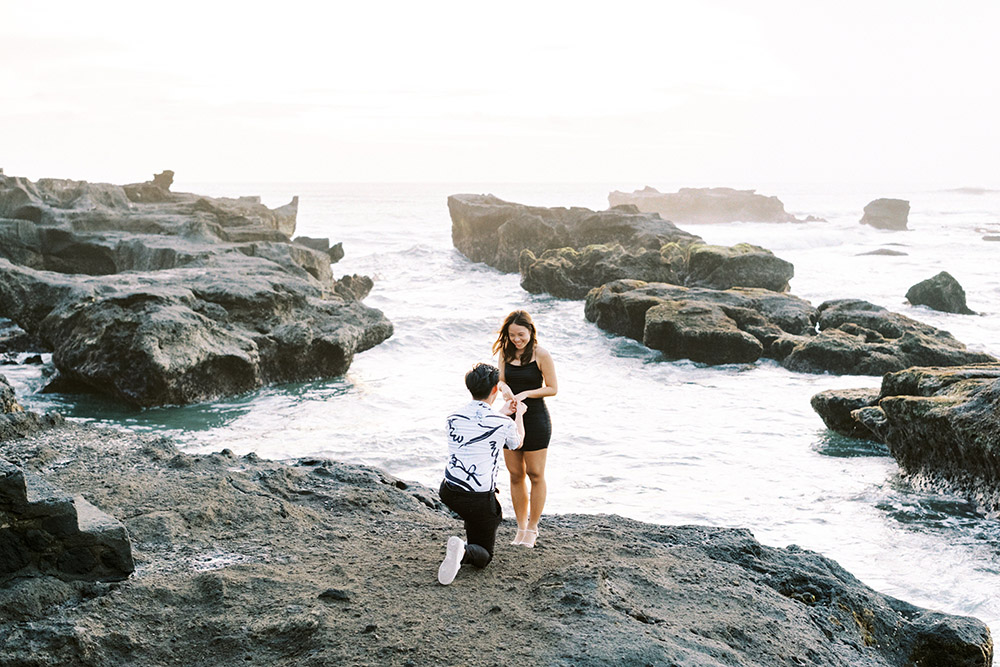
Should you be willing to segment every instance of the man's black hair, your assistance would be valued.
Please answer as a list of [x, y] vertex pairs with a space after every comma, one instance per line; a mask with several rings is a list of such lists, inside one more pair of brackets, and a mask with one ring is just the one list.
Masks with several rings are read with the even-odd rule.
[[474, 400], [484, 400], [488, 398], [491, 391], [498, 384], [499, 378], [499, 371], [495, 366], [483, 363], [479, 363], [468, 372], [465, 377], [466, 385]]

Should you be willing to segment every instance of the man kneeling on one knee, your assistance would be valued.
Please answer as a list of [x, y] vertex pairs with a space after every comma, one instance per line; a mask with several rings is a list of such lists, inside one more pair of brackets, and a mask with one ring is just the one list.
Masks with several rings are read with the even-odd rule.
[[448, 450], [449, 456], [439, 493], [443, 502], [464, 520], [467, 542], [456, 536], [449, 537], [446, 555], [439, 568], [438, 581], [446, 586], [454, 580], [462, 564], [468, 563], [482, 569], [492, 560], [497, 530], [503, 518], [497, 496], [496, 480], [502, 448], [517, 449], [522, 445], [524, 436], [523, 415], [526, 408], [523, 402], [513, 403], [509, 401], [503, 408], [514, 418], [495, 412], [491, 406], [498, 392], [499, 370], [490, 364], [479, 364], [466, 374], [465, 381], [473, 400], [447, 418]]

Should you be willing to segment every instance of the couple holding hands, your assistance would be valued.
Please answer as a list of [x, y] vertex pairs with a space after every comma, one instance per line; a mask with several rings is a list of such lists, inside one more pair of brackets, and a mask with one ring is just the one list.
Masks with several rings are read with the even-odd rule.
[[[546, 497], [544, 471], [552, 424], [543, 398], [557, 394], [557, 383], [552, 356], [537, 343], [536, 330], [530, 314], [518, 309], [505, 318], [493, 347], [498, 365], [478, 364], [464, 377], [473, 401], [447, 417], [448, 461], [439, 493], [443, 502], [464, 520], [467, 540], [454, 536], [449, 538], [445, 557], [439, 568], [438, 579], [444, 585], [451, 584], [462, 565], [467, 563], [483, 569], [492, 559], [497, 531], [502, 519], [496, 484], [501, 450], [510, 477], [511, 493], [518, 529], [511, 544], [532, 548], [538, 537], [538, 525]], [[506, 400], [499, 413], [491, 407], [499, 396]]]

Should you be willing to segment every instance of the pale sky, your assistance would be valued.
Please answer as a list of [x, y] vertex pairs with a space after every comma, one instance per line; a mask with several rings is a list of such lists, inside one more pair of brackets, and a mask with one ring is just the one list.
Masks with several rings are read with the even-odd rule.
[[298, 2], [43, 2], [0, 2], [0, 165], [7, 174], [130, 183], [169, 167], [185, 182], [214, 181], [622, 182], [706, 184], [796, 182], [903, 183], [1000, 187], [1000, 4], [991, 0], [944, 2], [669, 1], [601, 3], [599, 10], [580, 2]]

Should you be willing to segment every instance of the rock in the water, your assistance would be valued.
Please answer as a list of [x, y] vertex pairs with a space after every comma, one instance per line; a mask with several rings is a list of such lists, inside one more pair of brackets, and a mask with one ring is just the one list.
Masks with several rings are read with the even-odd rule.
[[957, 365], [997, 361], [989, 354], [971, 352], [946, 332], [863, 301], [845, 300], [826, 302], [817, 309], [798, 297], [759, 289], [711, 290], [620, 279], [589, 291], [584, 315], [603, 329], [638, 340], [672, 358], [687, 358], [711, 364], [754, 361], [761, 356], [776, 359], [789, 369], [797, 372], [878, 375], [916, 365]]
[[976, 314], [967, 307], [965, 291], [954, 277], [943, 271], [933, 277], [916, 284], [909, 288], [906, 294], [907, 300], [914, 305], [924, 305], [939, 311], [961, 314]]
[[567, 247], [581, 249], [591, 245], [616, 243], [630, 250], [641, 249], [657, 250], [666, 243], [701, 240], [655, 214], [640, 213], [633, 207], [622, 207], [599, 212], [583, 208], [548, 208], [527, 206], [504, 201], [492, 195], [459, 194], [448, 197], [448, 205], [452, 221], [452, 237], [455, 247], [471, 260], [485, 263], [506, 272], [517, 271], [521, 251], [527, 249], [537, 256], [547, 250]]
[[880, 248], [875, 250], [863, 253], [859, 253], [855, 256], [907, 256], [908, 253], [891, 249], [884, 248]]
[[[1000, 365], [993, 363], [954, 367], [916, 367], [888, 374], [883, 379], [881, 388], [872, 399], [870, 390], [833, 390], [814, 397], [813, 406], [830, 428], [844, 434], [883, 442], [904, 471], [918, 483], [937, 490], [963, 495], [992, 513], [1000, 511]], [[857, 405], [849, 415], [860, 427], [852, 430], [844, 413], [852, 404]]]
[[256, 197], [216, 199], [168, 191], [164, 175], [157, 181], [122, 187], [73, 181], [38, 181], [0, 177], [0, 215], [20, 214], [16, 226], [31, 225], [35, 234], [20, 234], [24, 243], [12, 252], [0, 242], [0, 317], [8, 317], [51, 350], [59, 376], [51, 387], [105, 393], [141, 406], [191, 403], [255, 389], [267, 383], [304, 380], [345, 373], [355, 353], [368, 349], [391, 335], [393, 327], [380, 312], [359, 302], [371, 288], [370, 279], [356, 276], [334, 281], [328, 254], [288, 241], [294, 230], [297, 201], [271, 211]]
[[790, 336], [805, 336], [812, 329], [816, 311], [808, 302], [793, 296], [762, 289], [713, 290], [621, 279], [596, 288], [588, 293], [585, 308], [586, 317], [603, 329], [635, 339], [671, 358], [689, 358], [711, 364], [755, 361], [759, 357], [778, 353], [773, 344]]
[[869, 225], [876, 228], [890, 230], [906, 230], [910, 208], [909, 202], [905, 200], [885, 198], [881, 198], [871, 201], [864, 209], [864, 213], [860, 223]]
[[812, 407], [820, 416], [829, 429], [849, 437], [864, 439], [878, 439], [876, 435], [865, 426], [855, 419], [853, 415], [854, 411], [875, 405], [879, 397], [879, 391], [875, 389], [847, 389], [824, 391], [813, 396], [810, 402]]
[[70, 496], [54, 488], [39, 476], [25, 472], [0, 457], [0, 546], [3, 557], [0, 561], [0, 583], [15, 577], [49, 575], [68, 580], [119, 580], [127, 578], [134, 570], [129, 535], [120, 522], [97, 509], [80, 495]]
[[880, 375], [914, 366], [956, 366], [997, 361], [992, 355], [970, 351], [949, 333], [861, 300], [843, 299], [824, 302], [817, 310], [817, 324], [819, 333], [798, 341], [781, 363], [787, 368], [797, 372], [869, 375]]
[[616, 191], [609, 194], [610, 206], [633, 204], [642, 212], [657, 213], [664, 218], [679, 223], [725, 223], [737, 221], [754, 222], [803, 222], [785, 211], [784, 205], [777, 197], [760, 195], [753, 190], [738, 190], [724, 187], [706, 188], [682, 188], [676, 193], [662, 193], [648, 185], [645, 189], [627, 193]]

